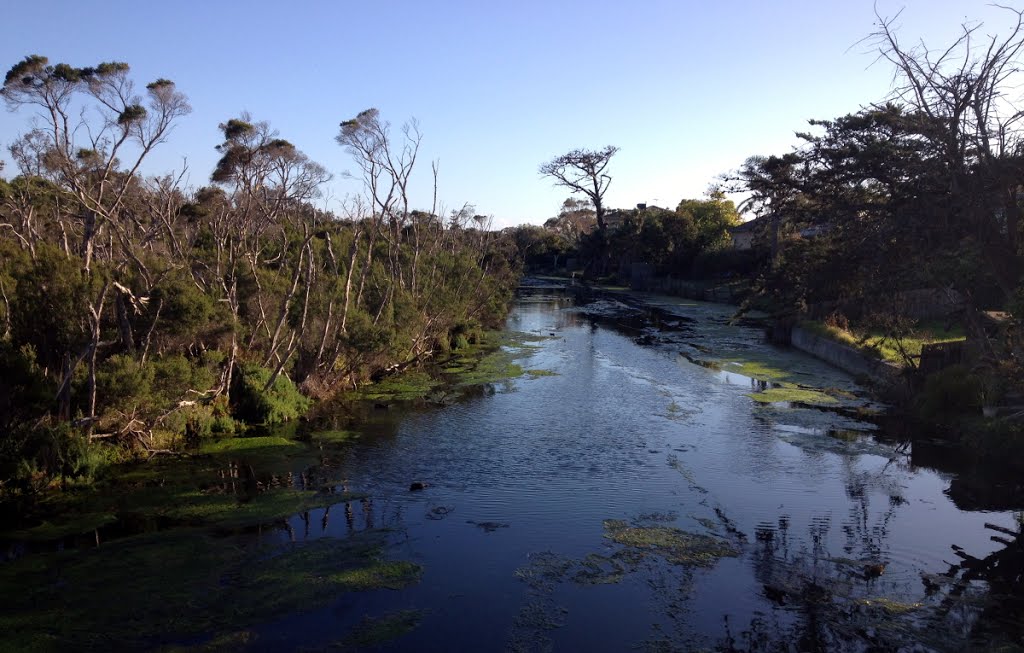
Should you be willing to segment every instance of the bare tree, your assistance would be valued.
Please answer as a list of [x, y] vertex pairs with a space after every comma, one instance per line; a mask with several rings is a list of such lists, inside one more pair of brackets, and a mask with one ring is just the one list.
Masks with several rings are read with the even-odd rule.
[[1017, 195], [1024, 172], [1024, 114], [1020, 93], [1024, 44], [1024, 10], [995, 5], [1011, 14], [1011, 28], [1005, 36], [982, 34], [982, 23], [963, 23], [959, 37], [945, 47], [933, 48], [922, 42], [907, 46], [899, 39], [896, 26], [899, 13], [890, 18], [877, 15], [878, 28], [867, 40], [877, 47], [881, 58], [894, 66], [893, 99], [909, 108], [922, 122], [921, 134], [940, 163], [948, 197], [946, 223], [967, 225], [983, 245], [993, 273], [1007, 295], [1013, 295], [1021, 276], [1021, 260], [1018, 254], [1018, 227], [1021, 218]]
[[558, 185], [568, 187], [572, 192], [584, 194], [593, 205], [596, 216], [598, 228], [602, 235], [606, 232], [604, 196], [611, 182], [611, 178], [605, 171], [612, 157], [619, 151], [618, 147], [609, 145], [600, 150], [577, 149], [556, 157], [540, 166], [539, 171], [542, 176], [552, 177]]

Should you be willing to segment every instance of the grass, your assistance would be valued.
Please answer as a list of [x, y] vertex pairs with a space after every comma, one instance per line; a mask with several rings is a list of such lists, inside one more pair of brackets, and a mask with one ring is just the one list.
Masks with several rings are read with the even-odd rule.
[[912, 357], [920, 356], [923, 345], [962, 341], [967, 338], [962, 324], [947, 325], [939, 320], [918, 322], [905, 337], [898, 339], [878, 329], [860, 329], [853, 327], [846, 329], [816, 321], [805, 321], [801, 326], [818, 335], [852, 347], [867, 354], [885, 361], [899, 365], [906, 365], [901, 349], [908, 355]]

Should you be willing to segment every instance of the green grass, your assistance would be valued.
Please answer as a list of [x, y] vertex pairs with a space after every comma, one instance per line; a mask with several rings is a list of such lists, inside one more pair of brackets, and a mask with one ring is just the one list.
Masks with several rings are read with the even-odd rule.
[[859, 329], [855, 327], [844, 329], [815, 321], [806, 321], [801, 324], [802, 327], [818, 335], [855, 348], [867, 354], [891, 363], [903, 366], [906, 362], [900, 350], [913, 357], [920, 356], [924, 344], [932, 344], [962, 341], [966, 339], [966, 334], [962, 325], [956, 324], [948, 326], [940, 321], [923, 321], [918, 323], [908, 335], [898, 340], [877, 329]]

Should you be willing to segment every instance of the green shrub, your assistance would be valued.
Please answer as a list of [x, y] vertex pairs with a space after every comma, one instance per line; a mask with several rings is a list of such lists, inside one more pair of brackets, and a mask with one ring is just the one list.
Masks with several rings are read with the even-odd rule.
[[156, 367], [151, 364], [143, 365], [131, 355], [119, 354], [111, 357], [99, 365], [96, 373], [97, 393], [101, 412], [106, 409], [114, 409], [129, 413], [134, 409], [148, 410], [158, 401], [153, 392]]
[[310, 400], [301, 394], [292, 381], [284, 374], [279, 374], [270, 388], [266, 388], [273, 371], [253, 363], [247, 363], [239, 366], [236, 372], [232, 393], [233, 410], [235, 417], [245, 422], [272, 425], [283, 423], [303, 415], [310, 407]]
[[0, 477], [3, 481], [2, 486], [29, 494], [41, 491], [58, 478], [64, 481], [71, 479], [92, 479], [109, 464], [111, 453], [108, 447], [90, 442], [88, 438], [73, 431], [68, 423], [43, 424], [35, 425], [22, 425], [8, 432], [0, 444]]

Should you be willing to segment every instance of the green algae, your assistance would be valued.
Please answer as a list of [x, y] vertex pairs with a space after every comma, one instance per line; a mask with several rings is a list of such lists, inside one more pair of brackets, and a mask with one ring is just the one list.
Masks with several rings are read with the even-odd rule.
[[443, 384], [442, 380], [435, 378], [421, 370], [412, 370], [382, 380], [366, 386], [350, 394], [354, 398], [372, 401], [413, 401], [424, 397], [437, 387]]
[[616, 543], [642, 551], [657, 554], [671, 563], [689, 566], [710, 566], [723, 557], [734, 557], [739, 555], [739, 551], [725, 540], [701, 534], [690, 533], [677, 528], [665, 526], [633, 526], [622, 520], [611, 520], [604, 520], [605, 537]]
[[790, 380], [794, 373], [784, 369], [778, 368], [764, 362], [752, 360], [727, 360], [721, 362], [721, 370], [734, 373], [764, 382], [783, 381]]
[[338, 445], [348, 443], [358, 438], [360, 434], [358, 432], [349, 430], [325, 430], [321, 431], [315, 431], [309, 434], [309, 438], [312, 443], [318, 445]]
[[353, 629], [351, 633], [335, 645], [342, 650], [364, 650], [369, 647], [376, 647], [399, 638], [413, 631], [421, 622], [425, 611], [409, 609], [386, 614], [379, 617], [364, 617]]
[[825, 405], [837, 403], [835, 398], [821, 391], [795, 387], [775, 387], [747, 395], [755, 401], [761, 403], [780, 403], [784, 402], [817, 405]]
[[421, 566], [405, 561], [375, 561], [372, 565], [357, 568], [344, 570], [331, 575], [328, 580], [341, 586], [350, 591], [358, 591], [376, 589], [401, 589], [418, 581], [422, 571]]
[[[86, 533], [112, 526], [128, 533], [146, 532], [178, 525], [214, 527], [232, 529], [277, 521], [298, 513], [356, 498], [353, 494], [320, 492], [295, 488], [300, 472], [318, 461], [315, 446], [275, 435], [271, 437], [241, 437], [205, 442], [198, 453], [179, 459], [169, 458], [121, 466], [110, 478], [91, 487], [53, 494], [40, 501], [23, 523], [0, 535], [3, 539], [19, 541], [51, 541]], [[342, 442], [343, 436], [338, 431], [313, 442]]]
[[175, 521], [192, 525], [207, 525], [230, 529], [278, 521], [293, 515], [352, 499], [355, 495], [322, 493], [289, 488], [279, 488], [260, 493], [247, 500], [232, 494], [214, 494], [197, 491], [187, 492], [179, 495], [177, 504], [158, 513]]
[[582, 585], [599, 585], [616, 584], [622, 581], [629, 569], [618, 556], [608, 556], [592, 553], [584, 557], [579, 563], [579, 568], [572, 576], [573, 582]]
[[0, 650], [101, 650], [114, 646], [131, 649], [146, 648], [148, 642], [213, 634], [203, 650], [229, 650], [248, 627], [277, 616], [322, 605], [347, 592], [400, 588], [418, 581], [422, 569], [416, 564], [384, 559], [385, 533], [369, 532], [345, 539], [326, 538], [288, 545], [241, 546], [241, 540], [212, 537], [195, 529], [128, 538], [94, 549], [33, 556], [0, 565]]
[[485, 355], [477, 361], [470, 370], [461, 373], [456, 376], [456, 384], [461, 387], [492, 384], [513, 379], [523, 375], [525, 370], [514, 361], [518, 359], [517, 352], [499, 349]]
[[538, 378], [552, 376], [558, 376], [558, 374], [552, 370], [540, 369], [529, 369], [531, 370], [526, 370], [526, 374], [531, 378]]
[[301, 455], [307, 453], [308, 449], [302, 442], [278, 436], [262, 436], [260, 437], [238, 437], [221, 439], [204, 442], [198, 453], [217, 457], [242, 460], [253, 465], [258, 464], [262, 465], [275, 463], [287, 457]]

